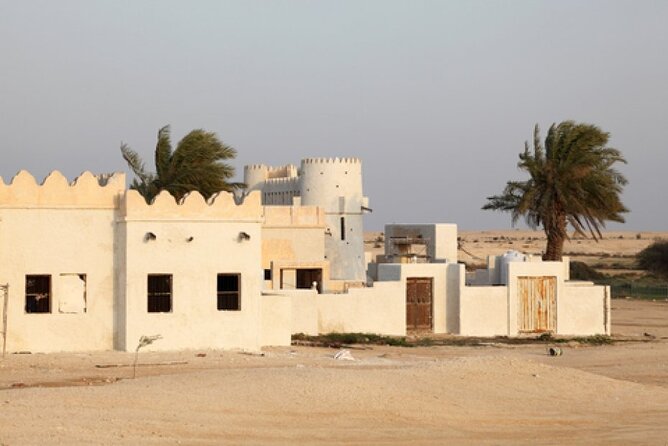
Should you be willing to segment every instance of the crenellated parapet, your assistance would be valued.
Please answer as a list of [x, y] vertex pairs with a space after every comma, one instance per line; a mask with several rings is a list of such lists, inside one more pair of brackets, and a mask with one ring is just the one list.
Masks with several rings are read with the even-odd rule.
[[16, 174], [7, 185], [0, 177], [0, 208], [89, 208], [110, 209], [117, 208], [125, 189], [125, 173], [120, 173], [107, 174], [96, 176], [89, 172], [85, 172], [70, 182], [60, 171], [53, 171], [39, 184], [31, 173], [23, 170]]
[[361, 159], [354, 157], [338, 157], [330, 158], [324, 157], [326, 158], [306, 158], [302, 160], [302, 164], [361, 164]]
[[207, 200], [197, 191], [193, 191], [178, 201], [167, 191], [160, 192], [151, 203], [147, 204], [143, 196], [134, 190], [128, 190], [123, 201], [121, 212], [126, 220], [147, 220], [234, 221], [262, 221], [263, 211], [260, 192], [253, 192], [246, 196], [242, 204], [237, 204], [232, 193], [222, 192], [215, 194]]

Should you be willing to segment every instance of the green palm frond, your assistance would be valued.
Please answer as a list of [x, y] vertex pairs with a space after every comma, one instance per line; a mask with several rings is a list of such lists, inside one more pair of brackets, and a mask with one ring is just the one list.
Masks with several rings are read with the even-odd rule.
[[509, 181], [502, 194], [488, 197], [483, 209], [511, 212], [513, 225], [522, 215], [531, 228], [542, 226], [548, 235], [548, 243], [552, 235], [556, 241], [567, 237], [566, 225], [570, 224], [580, 234], [588, 233], [595, 239], [600, 238], [606, 221], [624, 222], [623, 214], [629, 211], [619, 200], [623, 187], [627, 182], [626, 178], [612, 166], [616, 163], [627, 163], [620, 151], [606, 146], [610, 135], [591, 124], [579, 124], [572, 120], [550, 126], [543, 146], [538, 125], [534, 128], [533, 151], [525, 142], [525, 151], [519, 155], [518, 167], [529, 175], [528, 181]]
[[156, 174], [147, 172], [140, 157], [125, 144], [120, 147], [124, 158], [137, 177], [133, 182], [131, 187], [139, 191], [149, 203], [161, 190], [167, 190], [178, 200], [191, 191], [199, 191], [206, 199], [220, 191], [233, 191], [246, 186], [242, 183], [228, 181], [235, 176], [235, 168], [224, 161], [235, 159], [236, 150], [220, 141], [215, 133], [199, 129], [191, 131], [178, 143], [176, 149], [172, 149], [169, 125], [159, 129], [155, 153]]

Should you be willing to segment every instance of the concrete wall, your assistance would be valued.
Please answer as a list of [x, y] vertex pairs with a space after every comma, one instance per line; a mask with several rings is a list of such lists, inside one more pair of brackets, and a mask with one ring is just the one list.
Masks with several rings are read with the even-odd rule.
[[262, 318], [261, 325], [261, 335], [260, 344], [263, 346], [287, 346], [291, 345], [291, 332], [290, 328], [292, 323], [292, 305], [290, 297], [277, 295], [263, 295], [261, 299], [261, 314]]
[[405, 296], [405, 291], [400, 282], [380, 282], [371, 287], [349, 289], [347, 293], [335, 294], [318, 294], [313, 290], [283, 290], [265, 291], [264, 295], [276, 295], [289, 297], [291, 304], [291, 333], [302, 333], [310, 335], [323, 334], [333, 332], [359, 332], [389, 335], [405, 335], [406, 331]]
[[513, 336], [519, 334], [518, 315], [518, 309], [519, 305], [518, 294], [518, 277], [523, 276], [547, 276], [556, 277], [556, 296], [557, 314], [556, 318], [557, 330], [559, 334], [560, 316], [563, 311], [563, 303], [565, 272], [564, 266], [562, 262], [540, 262], [510, 262], [508, 265], [508, 335]]
[[456, 263], [458, 258], [457, 243], [457, 225], [453, 224], [391, 224], [385, 226], [385, 256], [395, 256], [402, 253], [393, 242], [393, 238], [398, 237], [419, 238], [425, 240], [426, 253], [429, 262], [449, 262]]
[[558, 335], [579, 335], [610, 334], [610, 296], [609, 287], [603, 286], [595, 286], [590, 283], [574, 282], [565, 284], [558, 308]]
[[262, 227], [262, 269], [272, 269], [272, 280], [264, 281], [264, 289], [280, 289], [280, 280], [281, 268], [293, 268], [284, 272], [284, 285], [288, 288], [293, 288], [296, 280], [294, 276], [294, 268], [300, 268], [310, 267], [323, 269], [323, 283], [324, 289], [328, 289], [329, 270], [329, 262], [325, 262], [325, 224], [324, 211], [320, 208], [312, 206], [297, 207], [293, 206], [264, 206], [264, 219]]
[[[8, 186], [0, 180], [0, 283], [9, 285], [7, 350], [41, 352], [64, 351], [109, 350], [113, 349], [113, 328], [114, 260], [113, 256], [115, 207], [124, 188], [124, 176], [119, 174], [102, 183], [89, 173], [84, 173], [71, 184], [58, 172], [51, 173], [40, 186], [28, 172], [20, 172]], [[26, 275], [51, 275], [51, 313], [29, 313], [25, 312], [26, 298]], [[85, 274], [85, 283], [78, 277]]]
[[318, 310], [318, 331], [322, 333], [339, 332], [343, 333], [348, 332], [372, 333], [401, 336], [406, 334], [406, 319], [405, 288], [401, 288], [399, 282], [376, 282], [373, 287], [363, 288], [352, 288], [345, 294], [329, 294], [318, 295], [316, 299]]
[[[238, 348], [257, 349], [261, 346], [262, 320], [260, 296], [261, 288], [261, 214], [260, 197], [256, 194], [247, 197], [243, 205], [234, 205], [229, 194], [220, 195], [212, 203], [206, 203], [199, 194], [194, 193], [178, 206], [167, 193], [161, 193], [152, 205], [147, 205], [135, 191], [128, 191], [124, 203], [124, 217], [119, 224], [125, 228], [125, 288], [122, 297], [125, 312], [119, 323], [123, 335], [118, 337], [117, 348], [124, 350], [133, 350], [142, 335], [160, 334], [163, 338], [146, 348], [156, 350], [195, 348]], [[171, 274], [173, 283], [172, 298], [172, 311], [168, 313], [148, 313], [147, 308], [147, 278], [148, 274]], [[219, 273], [240, 274], [241, 311], [217, 311], [217, 277]], [[147, 239], [148, 232], [154, 234], [155, 240]], [[249, 238], [239, 238], [241, 232], [248, 234]]]
[[487, 286], [471, 287], [467, 286], [462, 288], [460, 303], [459, 325], [460, 329], [459, 334], [465, 336], [487, 336], [508, 335], [508, 306], [507, 287], [499, 286]]
[[377, 264], [378, 281], [374, 285], [387, 281], [399, 281], [399, 287], [403, 295], [403, 306], [406, 306], [406, 278], [411, 277], [433, 278], [433, 305], [432, 312], [433, 316], [432, 327], [434, 333], [458, 333], [458, 312], [459, 290], [463, 283], [463, 265], [455, 264], [435, 263], [437, 264]]
[[[331, 279], [365, 282], [365, 273], [363, 227], [363, 207], [368, 206], [368, 199], [363, 196], [362, 183], [362, 164], [358, 158], [308, 158], [301, 161], [301, 205], [319, 206], [324, 209], [328, 235], [325, 240], [325, 253], [331, 266]], [[344, 222], [342, 235], [341, 218]]]

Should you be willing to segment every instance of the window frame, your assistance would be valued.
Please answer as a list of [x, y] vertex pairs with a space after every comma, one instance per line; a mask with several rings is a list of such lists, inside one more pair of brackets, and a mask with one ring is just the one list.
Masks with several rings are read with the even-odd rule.
[[[218, 273], [216, 277], [216, 306], [218, 311], [241, 311], [241, 273]], [[220, 281], [224, 277], [236, 277], [236, 290], [221, 290]], [[236, 305], [226, 305], [225, 298], [229, 298], [231, 296], [236, 296]]]
[[[154, 274], [147, 274], [147, 313], [173, 313], [173, 274], [156, 273]], [[169, 291], [156, 290], [152, 291], [151, 286], [151, 278], [164, 278], [169, 278]], [[160, 300], [165, 299], [166, 295], [169, 300], [169, 310], [155, 309], [158, 308], [162, 308]]]
[[[51, 274], [25, 274], [25, 299], [24, 312], [27, 314], [51, 314], [53, 309], [53, 282]], [[29, 293], [29, 281], [32, 278], [48, 278], [48, 290], [46, 294], [47, 304], [47, 310], [39, 309], [39, 301], [45, 298], [43, 297], [36, 297], [45, 293]], [[33, 299], [34, 305], [36, 309], [34, 311], [30, 310], [29, 299]]]

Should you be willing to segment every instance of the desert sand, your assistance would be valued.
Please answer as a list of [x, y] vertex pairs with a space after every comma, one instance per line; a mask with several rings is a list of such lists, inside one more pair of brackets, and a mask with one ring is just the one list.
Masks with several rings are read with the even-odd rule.
[[133, 354], [120, 352], [8, 355], [0, 364], [0, 444], [500, 444], [667, 444], [668, 432], [668, 303], [616, 299], [613, 303], [614, 338], [620, 341], [612, 345], [592, 346], [573, 343], [562, 345], [563, 356], [547, 356], [545, 345], [510, 345], [492, 342], [482, 347], [418, 347], [358, 346], [350, 351], [355, 361], [334, 360], [333, 355], [339, 350], [298, 346], [266, 349], [261, 357], [257, 352], [221, 351], [140, 352], [136, 379], [132, 379], [132, 367], [99, 368], [95, 365], [132, 365]]

